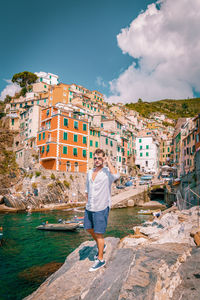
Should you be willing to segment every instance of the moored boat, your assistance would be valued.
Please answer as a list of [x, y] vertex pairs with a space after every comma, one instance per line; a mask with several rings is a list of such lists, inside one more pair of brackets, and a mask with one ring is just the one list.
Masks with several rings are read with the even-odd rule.
[[138, 211], [138, 214], [151, 215], [151, 214], [157, 216], [155, 215], [161, 213], [161, 211], [159, 210], [153, 210], [147, 209], [149, 210], [142, 210]]

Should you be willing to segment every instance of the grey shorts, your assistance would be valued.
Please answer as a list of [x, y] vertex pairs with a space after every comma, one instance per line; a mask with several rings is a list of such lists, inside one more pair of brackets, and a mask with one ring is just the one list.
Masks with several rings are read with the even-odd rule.
[[104, 234], [106, 230], [108, 218], [110, 208], [108, 206], [107, 208], [101, 211], [94, 212], [86, 210], [85, 208], [84, 225], [84, 229], [94, 229], [94, 232], [97, 233]]

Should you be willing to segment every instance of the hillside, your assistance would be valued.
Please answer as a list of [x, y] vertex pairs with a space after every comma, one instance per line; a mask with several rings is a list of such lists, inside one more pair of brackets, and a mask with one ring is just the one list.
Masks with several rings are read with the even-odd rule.
[[192, 117], [200, 113], [200, 98], [194, 98], [192, 99], [174, 100], [168, 99], [152, 102], [146, 102], [138, 101], [137, 103], [133, 103], [127, 104], [125, 106], [130, 109], [134, 110], [140, 113], [143, 117], [147, 117], [153, 112], [159, 112], [164, 114], [168, 117], [173, 119], [177, 119], [181, 117]]

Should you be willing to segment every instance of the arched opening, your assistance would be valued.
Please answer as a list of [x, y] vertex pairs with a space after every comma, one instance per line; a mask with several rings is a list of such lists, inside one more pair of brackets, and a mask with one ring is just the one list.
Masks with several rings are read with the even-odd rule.
[[66, 171], [69, 172], [71, 171], [71, 164], [68, 160], [66, 166]]
[[75, 162], [75, 172], [78, 172], [79, 170], [78, 162]]

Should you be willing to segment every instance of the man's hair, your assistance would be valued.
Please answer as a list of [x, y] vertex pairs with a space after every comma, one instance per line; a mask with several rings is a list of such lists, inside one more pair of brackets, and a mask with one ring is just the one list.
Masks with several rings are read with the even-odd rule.
[[103, 149], [98, 148], [98, 149], [95, 150], [94, 155], [97, 155], [102, 154], [103, 157], [105, 157], [105, 153]]

